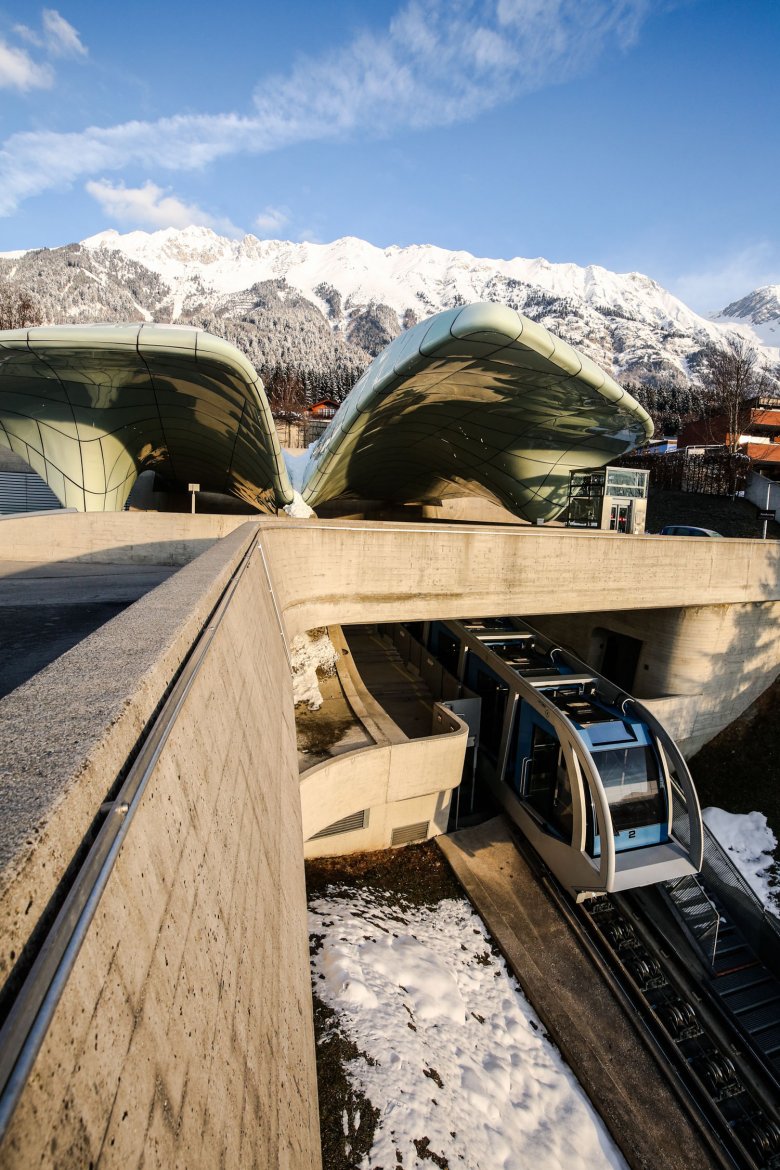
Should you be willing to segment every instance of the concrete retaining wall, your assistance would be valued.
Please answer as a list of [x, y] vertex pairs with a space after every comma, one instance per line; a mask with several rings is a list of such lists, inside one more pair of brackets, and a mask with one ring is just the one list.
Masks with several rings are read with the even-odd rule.
[[[4, 1168], [30, 1165], [145, 1167], [281, 1166], [309, 1170], [320, 1163], [301, 828], [291, 682], [286, 652], [259, 553], [243, 576], [142, 799], [1, 1151]], [[80, 741], [72, 755], [87, 760], [48, 817], [20, 867], [18, 855], [4, 868], [3, 940], [21, 939], [25, 923], [33, 924], [51, 882], [88, 819], [88, 807], [115, 774], [118, 741], [126, 748], [170, 677], [175, 647], [133, 688], [119, 712], [101, 702], [100, 689], [127, 668], [121, 657], [99, 658], [94, 642], [103, 634], [105, 650], [123, 620], [134, 618], [138, 636], [161, 609], [160, 593], [176, 585], [173, 578], [49, 668], [48, 675], [92, 664], [98, 674], [81, 697], [96, 741], [90, 753]], [[176, 576], [181, 601], [180, 578], [210, 569], [211, 579], [201, 594], [212, 599], [241, 555], [248, 536], [239, 532]], [[47, 746], [56, 739], [46, 722], [39, 727], [31, 768], [45, 769]], [[196, 615], [167, 613], [181, 646]], [[30, 894], [36, 902], [28, 914], [7, 914]]]
[[546, 616], [529, 619], [547, 635], [564, 643], [597, 669], [601, 669], [605, 630], [629, 636], [642, 642], [632, 692], [652, 709], [669, 730], [686, 756], [691, 756], [750, 705], [769, 686], [780, 671], [780, 602], [766, 602], [736, 605], [692, 606], [686, 608]]

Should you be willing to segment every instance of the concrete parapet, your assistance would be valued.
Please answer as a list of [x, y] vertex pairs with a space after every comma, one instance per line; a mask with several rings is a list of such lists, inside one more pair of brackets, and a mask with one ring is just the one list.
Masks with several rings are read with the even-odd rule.
[[[435, 703], [434, 720], [439, 717], [439, 729], [429, 737], [375, 745], [344, 754], [316, 765], [304, 773], [300, 786], [304, 842], [333, 823], [361, 810], [377, 810], [356, 846], [362, 849], [382, 848], [390, 844], [391, 828], [409, 822], [408, 808], [395, 808], [388, 818], [389, 807], [427, 796], [425, 820], [434, 822], [436, 833], [445, 829], [450, 793], [460, 782], [468, 735], [468, 726], [450, 711]], [[314, 854], [310, 847], [306, 855]]]
[[[286, 650], [259, 553], [255, 552], [231, 599], [141, 801], [3, 1144], [3, 1166], [281, 1166], [309, 1170], [320, 1165], [302, 847], [290, 673]], [[88, 642], [104, 634], [105, 648], [123, 649], [119, 623], [134, 619], [137, 638], [154, 661], [147, 678], [139, 662], [122, 678], [128, 694], [114, 707], [89, 694], [96, 742], [92, 750], [79, 738], [71, 753], [86, 762], [75, 778], [79, 799], [67, 807], [67, 788], [26, 857], [26, 868], [7, 864], [2, 911], [34, 894], [33, 921], [51, 884], [44, 857], [56, 871], [85, 825], [87, 808], [104, 797], [99, 782], [112, 779], [133, 741], [170, 677], [177, 647], [188, 645], [255, 533], [252, 525], [223, 542], [51, 667], [46, 674], [89, 662]], [[157, 612], [166, 615], [175, 635], [167, 655], [144, 625]], [[93, 663], [108, 688], [120, 659], [105, 655]], [[50, 726], [42, 726], [30, 768], [42, 769]], [[185, 600], [187, 576], [196, 578], [200, 594], [194, 612]], [[165, 589], [171, 590], [172, 611], [161, 605]], [[10, 922], [11, 932], [21, 940], [21, 924]], [[55, 779], [67, 770], [50, 762]]]
[[100, 563], [148, 563], [177, 566], [187, 564], [221, 539], [253, 519], [238, 515], [196, 515], [172, 513], [124, 512], [87, 514], [70, 511], [58, 511], [6, 518], [0, 530], [0, 554], [3, 560], [43, 563], [73, 559]]
[[145, 596], [0, 701], [0, 909], [0, 978], [6, 978], [89, 828], [102, 801], [131, 754], [144, 729], [256, 532], [251, 522]]
[[477, 613], [551, 614], [731, 604], [780, 600], [780, 542], [636, 536], [554, 529], [449, 526], [315, 521], [261, 523], [261, 532], [279, 601], [290, 635], [321, 625], [464, 617]]

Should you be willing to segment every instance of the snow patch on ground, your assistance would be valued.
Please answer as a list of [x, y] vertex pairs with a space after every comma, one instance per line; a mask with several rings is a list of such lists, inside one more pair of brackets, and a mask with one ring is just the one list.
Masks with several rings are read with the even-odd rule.
[[776, 867], [774, 852], [778, 844], [776, 836], [768, 825], [766, 816], [756, 811], [745, 814], [730, 813], [717, 807], [710, 807], [703, 810], [702, 817], [708, 828], [731, 856], [734, 863], [765, 906], [774, 913], [779, 913], [778, 887], [772, 880], [772, 870]]
[[316, 711], [321, 707], [323, 700], [318, 683], [318, 670], [321, 677], [331, 675], [335, 670], [338, 654], [326, 632], [322, 630], [297, 635], [292, 641], [290, 648], [294, 699], [295, 704], [306, 703], [311, 711]]
[[307, 519], [315, 515], [314, 511], [307, 505], [298, 491], [294, 489], [294, 498], [291, 504], [284, 506], [284, 511], [289, 517], [296, 518]]
[[403, 1166], [410, 1170], [428, 1170], [431, 1163], [480, 1170], [596, 1170], [609, 1167], [626, 1170], [624, 1160], [568, 1067], [549, 1040], [502, 959], [492, 954], [483, 923], [464, 900], [447, 899], [434, 907], [401, 907], [377, 891], [334, 891], [332, 896], [314, 902], [310, 909], [310, 930], [318, 946], [312, 961], [316, 993], [339, 1016], [340, 1027], [365, 1055], [350, 1062], [346, 1074], [380, 1112], [373, 1147], [361, 1170]]

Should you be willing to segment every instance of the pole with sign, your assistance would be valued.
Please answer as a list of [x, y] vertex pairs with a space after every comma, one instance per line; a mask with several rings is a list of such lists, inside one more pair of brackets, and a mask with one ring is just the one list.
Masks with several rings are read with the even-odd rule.
[[191, 510], [192, 514], [195, 514], [196, 508], [196, 493], [200, 491], [200, 484], [195, 484], [191, 483], [188, 485], [188, 489], [192, 495], [192, 503]]

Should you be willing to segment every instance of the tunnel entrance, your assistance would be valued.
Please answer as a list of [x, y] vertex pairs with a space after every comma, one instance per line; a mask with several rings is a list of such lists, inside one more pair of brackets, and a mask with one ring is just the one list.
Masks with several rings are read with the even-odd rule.
[[599, 670], [608, 679], [623, 690], [632, 693], [643, 642], [639, 639], [603, 628], [594, 630], [594, 638], [601, 639], [603, 646], [603, 652]]

